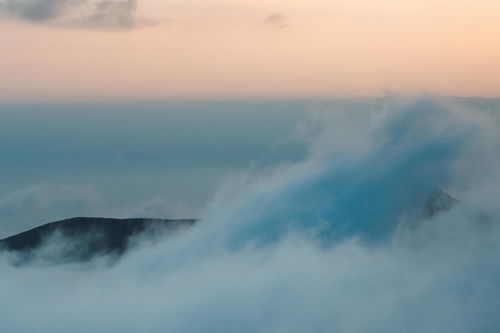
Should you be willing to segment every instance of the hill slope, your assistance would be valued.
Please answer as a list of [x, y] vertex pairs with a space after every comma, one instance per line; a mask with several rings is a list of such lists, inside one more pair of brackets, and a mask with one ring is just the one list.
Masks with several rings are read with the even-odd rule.
[[133, 238], [140, 235], [153, 238], [171, 233], [194, 224], [196, 220], [192, 219], [176, 220], [152, 219], [140, 218], [122, 219], [87, 217], [76, 217], [46, 224], [4, 239], [0, 241], [0, 249], [6, 250], [14, 255], [18, 264], [24, 263], [38, 257], [41, 251], [44, 258], [57, 263], [77, 262], [88, 261], [97, 256], [108, 255], [118, 257], [127, 251]]

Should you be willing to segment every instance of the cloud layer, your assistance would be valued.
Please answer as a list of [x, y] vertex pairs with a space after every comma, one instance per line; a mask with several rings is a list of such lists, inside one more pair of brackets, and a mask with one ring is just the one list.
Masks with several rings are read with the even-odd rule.
[[[304, 135], [311, 138], [310, 155], [305, 161], [280, 168], [269, 174], [228, 183], [205, 209], [202, 223], [190, 231], [155, 246], [143, 245], [111, 269], [98, 261], [85, 266], [49, 266], [43, 262], [24, 268], [15, 268], [1, 258], [0, 294], [4, 302], [0, 302], [0, 330], [10, 332], [38, 331], [43, 332], [110, 332], [165, 332], [235, 331], [246, 332], [367, 332], [498, 331], [500, 324], [495, 310], [499, 308], [498, 255], [500, 250], [498, 162], [495, 153], [500, 146], [500, 140], [493, 116], [462, 110], [424, 98], [410, 103], [392, 100], [384, 108], [356, 113], [333, 110], [318, 113], [304, 128]], [[449, 210], [415, 223], [415, 211], [436, 187], [448, 191], [460, 201]]]

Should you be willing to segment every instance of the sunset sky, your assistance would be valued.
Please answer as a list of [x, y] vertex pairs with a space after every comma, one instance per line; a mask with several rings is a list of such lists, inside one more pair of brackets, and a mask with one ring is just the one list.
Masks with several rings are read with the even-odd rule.
[[322, 97], [379, 95], [388, 90], [400, 93], [428, 92], [446, 95], [500, 97], [500, 2], [496, 0], [311, 0], [307, 1], [289, 0], [204, 0], [162, 1], [158, 0], [118, 1], [70, 0], [38, 1], [0, 0], [0, 101], [103, 100], [132, 100], [182, 98]]

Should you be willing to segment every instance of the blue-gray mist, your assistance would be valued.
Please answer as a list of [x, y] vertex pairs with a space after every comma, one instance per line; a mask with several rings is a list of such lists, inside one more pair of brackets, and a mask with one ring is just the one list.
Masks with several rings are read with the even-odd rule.
[[[11, 175], [0, 202], [3, 223], [16, 215], [19, 222], [26, 208], [52, 216], [75, 208], [51, 203], [50, 198], [68, 203], [88, 200], [82, 211], [131, 213], [128, 206], [135, 200], [148, 201], [148, 189], [158, 194], [168, 178], [156, 178], [160, 173], [171, 173], [193, 192], [205, 187], [197, 212], [202, 221], [186, 231], [156, 243], [138, 239], [135, 248], [113, 265], [99, 259], [85, 264], [52, 265], [43, 259], [22, 267], [13, 267], [5, 257], [0, 257], [0, 299], [9, 301], [0, 303], [0, 332], [410, 332], [498, 332], [500, 328], [500, 241], [500, 141], [498, 101], [422, 97], [411, 99], [393, 97], [381, 100], [207, 104], [217, 109], [206, 114], [201, 111], [183, 111], [170, 119], [158, 110], [141, 119], [135, 111], [106, 111], [97, 123], [100, 113], [69, 112], [61, 107], [58, 115], [41, 122], [53, 130], [42, 130], [28, 119], [41, 119], [31, 111], [9, 113], [10, 125], [2, 124], [2, 138], [21, 138], [14, 147], [25, 149], [17, 155], [15, 149], [2, 146], [2, 153], [18, 160], [2, 163], [3, 175]], [[454, 203], [427, 215], [422, 209], [436, 193], [448, 193]], [[218, 182], [209, 186], [193, 176], [193, 169], [216, 167]], [[35, 190], [23, 190], [43, 175], [65, 188], [41, 185]], [[75, 191], [79, 184], [87, 184], [96, 202], [89, 205], [87, 192]], [[42, 252], [64, 247], [64, 240], [54, 238]], [[62, 119], [73, 126], [58, 133]], [[28, 163], [39, 163], [40, 169], [32, 174]], [[115, 182], [129, 178], [136, 180], [119, 186]], [[45, 160], [37, 151], [41, 150], [53, 156]], [[231, 107], [215, 117], [223, 105]], [[136, 193], [124, 195], [118, 193], [125, 189]], [[163, 132], [167, 119], [171, 132]], [[229, 116], [234, 107], [242, 112]], [[150, 152], [136, 160], [138, 152]], [[24, 116], [25, 127], [17, 123]], [[189, 201], [190, 195], [179, 195]]]

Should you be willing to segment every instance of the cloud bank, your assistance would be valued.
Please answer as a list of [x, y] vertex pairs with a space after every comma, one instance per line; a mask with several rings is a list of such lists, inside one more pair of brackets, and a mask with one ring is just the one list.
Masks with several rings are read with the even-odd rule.
[[[0, 295], [4, 301], [0, 303], [0, 330], [8, 332], [89, 332], [165, 332], [235, 331], [250, 332], [402, 332], [471, 331], [492, 332], [500, 330], [498, 315], [500, 287], [498, 282], [500, 242], [498, 191], [498, 151], [500, 139], [493, 116], [460, 109], [424, 97], [410, 103], [392, 100], [383, 109], [355, 113], [329, 110], [313, 116], [302, 132], [311, 141], [309, 157], [303, 162], [281, 167], [268, 174], [229, 182], [205, 209], [202, 224], [164, 243], [140, 247], [111, 268], [99, 262], [81, 266], [51, 266], [43, 262], [23, 268], [12, 267], [5, 258], [1, 258]], [[423, 219], [418, 213], [426, 198], [437, 188], [451, 192], [459, 201], [451, 209]]]

